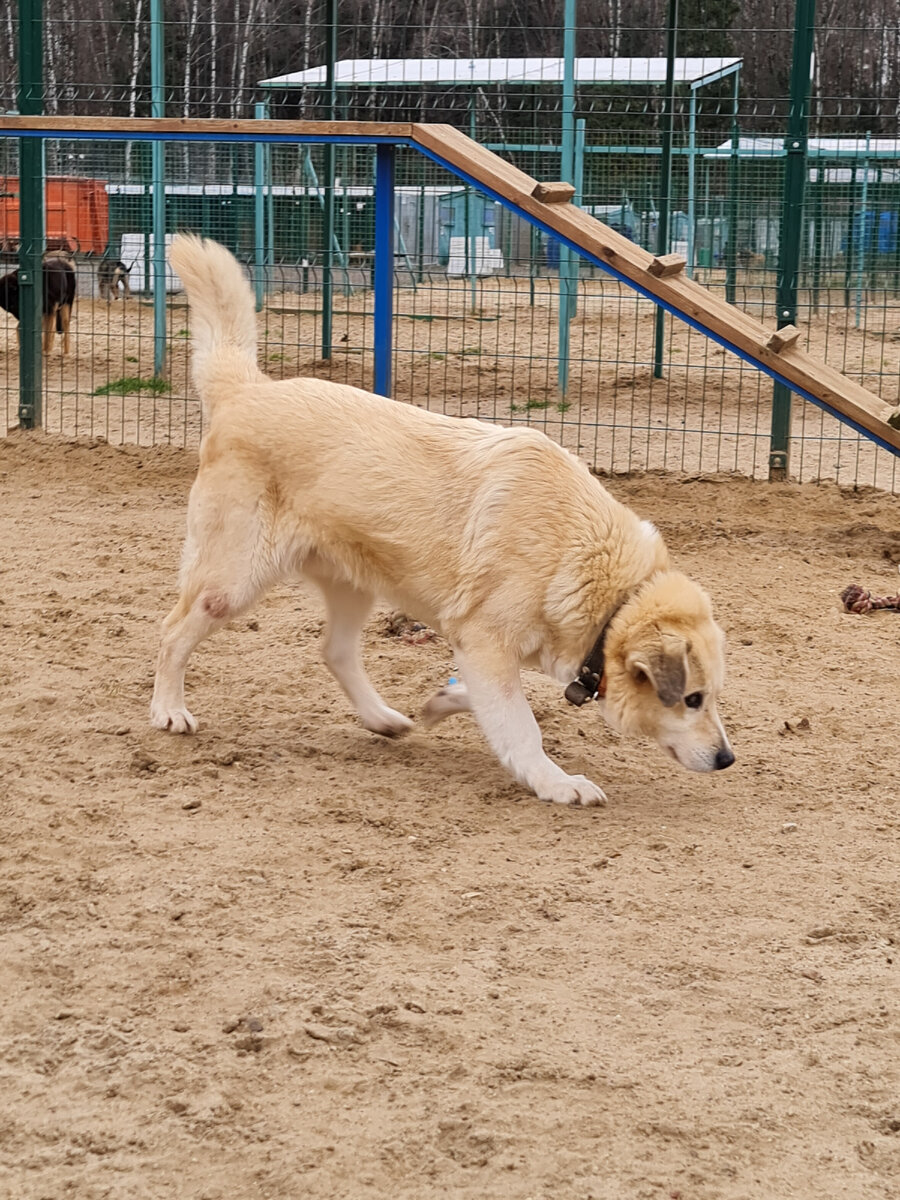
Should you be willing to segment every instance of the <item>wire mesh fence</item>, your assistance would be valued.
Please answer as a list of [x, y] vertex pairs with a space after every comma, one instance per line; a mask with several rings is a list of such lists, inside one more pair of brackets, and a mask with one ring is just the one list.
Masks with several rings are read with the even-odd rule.
[[[197, 445], [202, 423], [187, 375], [188, 311], [178, 289], [166, 293], [166, 370], [156, 370], [152, 259], [154, 190], [165, 187], [165, 230], [191, 229], [223, 241], [245, 262], [261, 296], [259, 357], [273, 376], [307, 373], [372, 386], [375, 154], [369, 146], [296, 146], [168, 142], [161, 182], [145, 141], [46, 140], [46, 247], [72, 251], [78, 283], [70, 354], [50, 353], [43, 363], [44, 424], [53, 431], [128, 441]], [[564, 346], [559, 311], [565, 263], [559, 244], [419, 155], [403, 150], [397, 160], [393, 394], [402, 401], [508, 423], [538, 424], [601, 470], [735, 471], [766, 477], [772, 408], [772, 382], [669, 316], [659, 337], [654, 306], [587, 263], [579, 263]], [[333, 89], [328, 87], [326, 5], [241, 0], [235, 5], [167, 2], [155, 23], [147, 0], [78, 12], [55, 0], [44, 5], [44, 110], [48, 113], [143, 116], [151, 112], [151, 39], [165, 47], [165, 110], [168, 115], [449, 122], [540, 179], [560, 179], [564, 100], [563, 5], [432, 2], [399, 11], [386, 0], [340, 4]], [[804, 347], [894, 404], [900, 403], [900, 140], [895, 139], [900, 6], [869, 3], [819, 15], [798, 282], [798, 316]], [[693, 278], [768, 323], [775, 324], [793, 11], [770, 4], [681, 2], [667, 230], [668, 248], [685, 256]], [[655, 253], [659, 246], [665, 85], [665, 4], [649, 2], [626, 23], [613, 0], [590, 6], [590, 22], [577, 27], [573, 94], [578, 202], [630, 239]], [[791, 474], [898, 489], [897, 460], [809, 404], [793, 406]], [[0, 141], [0, 250], [10, 271], [17, 255], [18, 143], [3, 137]], [[16, 322], [0, 315], [0, 374], [7, 424], [15, 424], [19, 398]], [[0, 105], [15, 108], [16, 28], [11, 13], [0, 36]], [[333, 203], [333, 253], [326, 256], [327, 209]], [[111, 292], [103, 282], [117, 262], [124, 276]], [[323, 345], [326, 301], [332, 335]], [[322, 289], [330, 269], [334, 296]]]

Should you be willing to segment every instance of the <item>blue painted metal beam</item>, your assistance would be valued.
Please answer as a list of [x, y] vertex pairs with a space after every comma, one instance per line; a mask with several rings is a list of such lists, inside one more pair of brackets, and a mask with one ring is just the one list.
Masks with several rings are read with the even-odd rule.
[[373, 274], [374, 304], [374, 391], [381, 395], [390, 396], [392, 387], [394, 251], [394, 148], [389, 145], [378, 145], [376, 152], [375, 222], [375, 248]]
[[[19, 422], [23, 429], [40, 428], [43, 422], [42, 295], [42, 251], [44, 246], [45, 196], [44, 144], [22, 140], [19, 145], [20, 167], [19, 203], [20, 209], [19, 281], [21, 292], [19, 318]], [[21, 113], [37, 117], [43, 112], [44, 98], [43, 69], [43, 6], [41, 0], [20, 0], [18, 37], [19, 73], [17, 99]]]
[[516, 207], [508, 199], [422, 146], [416, 145], [419, 152], [503, 205], [514, 210], [523, 218], [539, 229], [565, 243], [586, 259], [629, 288], [698, 331], [776, 381], [782, 383], [794, 392], [883, 448], [900, 458], [900, 451], [890, 443], [882, 439], [874, 432], [833, 409], [814, 395], [787, 378], [768, 364], [756, 358], [700, 322], [688, 316], [677, 307], [666, 302], [605, 262], [602, 258], [588, 252], [577, 241], [568, 238], [556, 228]]
[[[836, 411], [817, 397], [784, 376], [776, 369], [745, 351], [675, 306], [665, 302], [552, 226], [520, 209], [501, 194], [408, 137], [307, 135], [302, 136], [222, 133], [156, 133], [140, 131], [129, 135], [129, 140], [252, 142], [259, 140], [280, 144], [319, 143], [374, 145], [390, 153], [376, 164], [376, 178], [391, 178], [391, 186], [381, 198], [381, 204], [389, 206], [389, 220], [386, 226], [384, 214], [378, 219], [378, 201], [376, 192], [376, 220], [384, 240], [386, 227], [392, 234], [384, 243], [387, 253], [381, 257], [378, 252], [380, 244], [376, 235], [375, 289], [376, 321], [376, 390], [389, 395], [391, 383], [393, 280], [393, 158], [391, 147], [402, 146], [412, 148], [477, 190], [517, 213], [535, 227], [556, 238], [609, 275], [754, 367], [892, 454], [900, 457], [900, 451], [873, 431]], [[47, 140], [125, 140], [123, 133], [86, 131], [8, 130], [0, 128], [0, 136], [37, 138]]]
[[[257, 142], [254, 146], [254, 257], [253, 278], [255, 295], [256, 311], [260, 312], [263, 307], [267, 282], [266, 239], [266, 213], [267, 185], [270, 181], [268, 167], [268, 152], [264, 144]], [[266, 119], [268, 112], [268, 101], [256, 102], [253, 113], [258, 120]]]
[[58, 127], [51, 130], [0, 129], [0, 137], [35, 138], [54, 141], [67, 140], [114, 141], [157, 141], [241, 143], [254, 143], [259, 142], [291, 145], [308, 144], [358, 145], [363, 146], [385, 144], [391, 145], [412, 146], [413, 142], [409, 137], [380, 135], [307, 135], [275, 134], [261, 132], [257, 134], [227, 131], [206, 133], [191, 131], [164, 132], [139, 130], [125, 134], [119, 131], [91, 131]]

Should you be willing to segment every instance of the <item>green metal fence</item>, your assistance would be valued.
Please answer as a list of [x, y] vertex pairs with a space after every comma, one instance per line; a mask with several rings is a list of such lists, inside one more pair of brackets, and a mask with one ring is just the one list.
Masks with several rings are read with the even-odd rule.
[[[558, 245], [416, 155], [403, 153], [397, 164], [395, 396], [401, 400], [502, 421], [537, 423], [603, 470], [737, 471], [766, 478], [772, 449], [772, 384], [679, 322], [664, 316], [660, 337], [655, 308], [592, 267], [570, 268]], [[185, 373], [189, 320], [180, 292], [152, 302], [154, 227], [198, 230], [224, 241], [247, 263], [260, 292], [261, 361], [275, 376], [306, 372], [371, 385], [374, 156], [370, 147], [337, 147], [332, 168], [322, 147], [168, 144], [156, 164], [146, 144], [111, 141], [47, 141], [45, 176], [94, 180], [106, 206], [101, 242], [74, 241], [78, 284], [73, 353], [38, 360], [45, 427], [63, 434], [195, 446], [201, 422]], [[671, 185], [662, 196], [667, 5], [649, 3], [639, 29], [615, 21], [620, 5], [582, 5], [575, 33], [574, 158], [581, 203], [638, 243], [656, 251], [664, 209], [669, 249], [683, 253], [695, 278], [773, 325], [777, 324], [794, 6], [774, 20], [763, 4], [683, 4], [676, 42], [682, 71], [673, 87]], [[895, 138], [896, 68], [886, 49], [871, 46], [872, 4], [813, 30], [816, 53], [799, 233], [796, 311], [805, 347], [893, 403], [900, 403], [900, 140]], [[48, 0], [43, 7], [43, 112], [149, 116], [155, 101], [168, 115], [314, 117], [331, 115], [326, 73], [327, 6], [310, 3], [302, 11], [241, 1], [224, 21], [213, 6], [135, 4], [78, 16]], [[342, 3], [338, 11], [335, 115], [342, 120], [443, 120], [455, 124], [542, 180], [561, 177], [563, 2], [549, 20], [521, 5], [485, 5], [476, 29], [453, 6], [426, 2], [392, 24], [388, 5], [376, 6]], [[896, 460], [809, 405], [795, 400], [789, 422], [792, 476], [898, 489]], [[14, 320], [0, 316], [0, 387], [8, 426], [20, 417], [20, 371]], [[0, 36], [0, 105], [17, 108], [20, 47]], [[109, 301], [98, 294], [98, 268], [108, 259], [126, 262], [134, 295]], [[0, 239], [8, 270], [16, 266], [20, 240], [0, 199]], [[163, 101], [152, 89], [150, 48], [155, 27], [165, 54]], [[1, 139], [0, 180], [18, 179], [20, 147]], [[44, 234], [58, 241], [60, 214], [47, 209]], [[37, 0], [19, 6], [19, 20], [31, 21]], [[407, 62], [393, 80], [385, 60]], [[885, 11], [878, 19], [896, 31], [899, 19]]]

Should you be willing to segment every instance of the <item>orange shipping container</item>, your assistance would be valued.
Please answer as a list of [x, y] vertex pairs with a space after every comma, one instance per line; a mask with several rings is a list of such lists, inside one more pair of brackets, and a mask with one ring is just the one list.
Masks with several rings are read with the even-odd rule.
[[[47, 249], [66, 249], [73, 252], [102, 254], [106, 250], [109, 232], [109, 207], [105, 181], [73, 176], [49, 176], [45, 181], [45, 224]], [[19, 215], [19, 178], [14, 177], [0, 177], [0, 249], [10, 251], [18, 249], [20, 232]]]

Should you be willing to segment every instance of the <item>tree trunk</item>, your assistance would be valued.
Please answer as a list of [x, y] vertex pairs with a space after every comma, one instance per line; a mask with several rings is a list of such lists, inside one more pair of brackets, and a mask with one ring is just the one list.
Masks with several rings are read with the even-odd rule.
[[[182, 80], [182, 113], [185, 118], [191, 116], [191, 93], [194, 50], [199, 11], [199, 0], [189, 0], [190, 6], [184, 52], [184, 64]], [[190, 178], [190, 143], [184, 142], [182, 152], [184, 176], [186, 180]]]
[[[136, 116], [138, 104], [138, 79], [144, 55], [141, 35], [143, 24], [143, 0], [136, 0], [132, 38], [131, 57], [128, 94], [128, 115], [132, 117]], [[134, 142], [128, 142], [126, 150], [126, 177], [133, 177], [136, 173], [133, 167], [132, 159], [138, 147]]]

